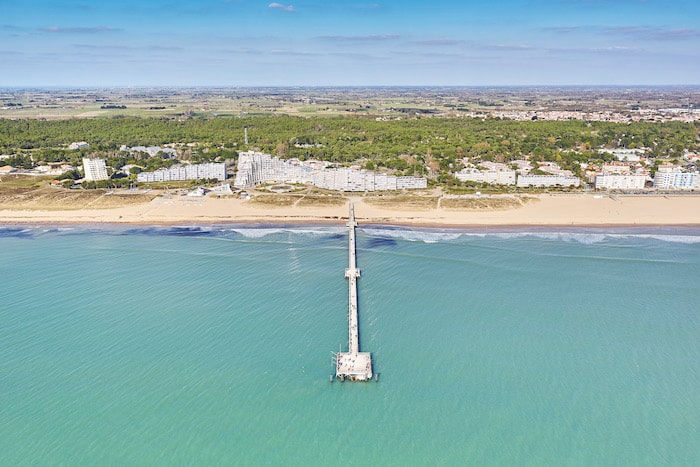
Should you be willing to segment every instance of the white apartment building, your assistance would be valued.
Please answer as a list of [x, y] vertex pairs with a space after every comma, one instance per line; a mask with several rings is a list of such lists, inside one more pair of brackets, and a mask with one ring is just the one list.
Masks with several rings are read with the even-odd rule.
[[513, 170], [488, 170], [468, 169], [468, 168], [454, 174], [460, 181], [469, 181], [473, 182], [503, 185], [515, 185], [516, 181], [516, 172]]
[[660, 168], [656, 173], [654, 177], [654, 187], [658, 189], [677, 190], [683, 190], [700, 189], [700, 174], [696, 173], [682, 172], [676, 169], [668, 169]]
[[89, 181], [96, 181], [109, 179], [106, 167], [106, 163], [104, 159], [95, 159], [83, 158], [84, 178]]
[[347, 168], [341, 168], [327, 169], [316, 163], [311, 166], [305, 165], [297, 161], [286, 161], [263, 153], [249, 151], [239, 153], [238, 170], [234, 184], [237, 188], [245, 188], [267, 182], [277, 182], [310, 184], [320, 188], [341, 191], [378, 191], [427, 188], [427, 179], [409, 176], [399, 177], [391, 175]]
[[564, 187], [580, 187], [580, 179], [576, 177], [570, 177], [559, 175], [518, 175], [516, 185], [519, 187], [555, 187], [559, 186]]
[[645, 188], [646, 176], [643, 174], [628, 174], [606, 173], [595, 175], [595, 189], [620, 190], [637, 190]]
[[313, 180], [312, 184], [317, 187], [331, 190], [356, 192], [359, 191], [391, 191], [407, 189], [419, 189], [427, 187], [427, 179], [409, 176], [396, 176], [368, 171], [345, 168], [338, 168], [336, 169], [326, 169], [318, 171], [313, 174]]
[[204, 164], [176, 165], [169, 168], [162, 168], [152, 172], [142, 172], [137, 175], [137, 182], [154, 182], [171, 181], [194, 180], [209, 179], [226, 180], [226, 167], [225, 163], [206, 163]]

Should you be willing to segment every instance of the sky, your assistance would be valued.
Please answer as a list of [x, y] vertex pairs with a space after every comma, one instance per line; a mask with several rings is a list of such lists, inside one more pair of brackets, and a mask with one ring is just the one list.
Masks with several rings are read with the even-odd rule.
[[286, 0], [279, 2], [251, 0], [0, 0], [0, 87], [62, 86], [443, 86], [592, 85], [669, 85], [700, 84], [700, 0], [361, 0], [354, 1]]

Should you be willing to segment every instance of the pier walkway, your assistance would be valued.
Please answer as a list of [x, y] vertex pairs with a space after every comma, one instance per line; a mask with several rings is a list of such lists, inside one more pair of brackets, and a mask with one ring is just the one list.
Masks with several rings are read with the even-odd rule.
[[348, 351], [335, 354], [336, 372], [336, 377], [342, 380], [359, 381], [367, 381], [372, 379], [372, 369], [371, 354], [367, 352], [360, 352], [359, 339], [357, 280], [361, 275], [356, 263], [356, 251], [355, 230], [357, 226], [354, 215], [354, 205], [350, 203], [348, 224], [349, 232], [349, 265], [345, 272], [345, 276], [348, 280], [349, 288], [348, 327]]

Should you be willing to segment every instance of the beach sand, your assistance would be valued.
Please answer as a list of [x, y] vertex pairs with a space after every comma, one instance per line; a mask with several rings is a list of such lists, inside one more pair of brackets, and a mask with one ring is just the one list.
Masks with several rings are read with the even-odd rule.
[[[361, 196], [350, 196], [347, 200], [354, 203], [357, 222], [402, 225], [449, 226], [483, 226], [558, 225], [589, 226], [624, 225], [700, 225], [700, 196], [689, 195], [669, 196], [644, 195], [640, 196], [614, 196], [586, 194], [544, 194], [540, 195], [528, 195], [529, 201], [524, 203], [516, 202], [516, 206], [501, 209], [488, 207], [476, 208], [444, 208], [442, 204], [448, 205], [445, 197], [432, 208], [377, 204], [372, 199]], [[338, 205], [298, 206], [263, 206], [252, 201], [230, 198], [172, 196], [158, 197], [147, 203], [107, 209], [57, 210], [0, 210], [0, 224], [33, 223], [121, 223], [163, 225], [177, 225], [227, 223], [337, 223], [348, 214], [347, 202]], [[496, 198], [483, 197], [478, 200], [487, 200]]]

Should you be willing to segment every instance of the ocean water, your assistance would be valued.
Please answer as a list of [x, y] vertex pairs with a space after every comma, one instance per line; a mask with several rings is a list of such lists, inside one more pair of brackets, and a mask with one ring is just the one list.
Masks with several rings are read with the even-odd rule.
[[362, 350], [372, 352], [378, 383], [330, 383], [332, 351], [347, 347], [346, 229], [341, 226], [258, 226], [226, 225], [211, 227], [0, 227], [0, 465], [337, 465], [700, 465], [700, 228], [591, 229], [409, 229], [361, 225], [358, 232], [360, 336]]

